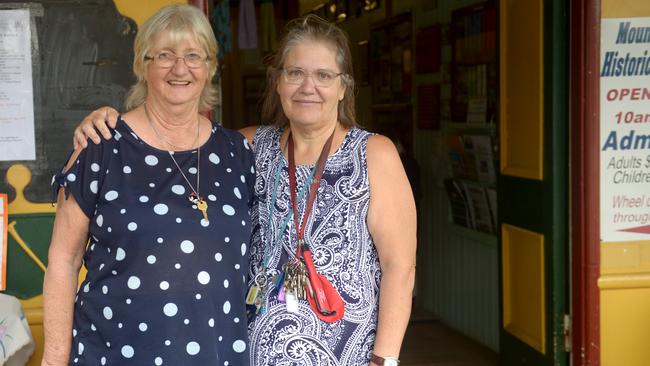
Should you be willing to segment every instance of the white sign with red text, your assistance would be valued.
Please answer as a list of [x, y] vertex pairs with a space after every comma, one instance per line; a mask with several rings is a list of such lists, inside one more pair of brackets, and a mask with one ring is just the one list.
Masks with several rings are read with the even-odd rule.
[[616, 241], [650, 240], [650, 18], [611, 18], [601, 20], [600, 98], [600, 240], [609, 242]]

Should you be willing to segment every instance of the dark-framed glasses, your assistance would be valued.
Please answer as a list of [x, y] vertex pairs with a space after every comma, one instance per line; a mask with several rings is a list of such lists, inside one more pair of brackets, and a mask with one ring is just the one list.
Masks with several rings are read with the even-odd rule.
[[332, 86], [338, 76], [344, 75], [344, 73], [337, 73], [333, 71], [324, 69], [320, 69], [312, 71], [307, 71], [301, 68], [295, 67], [282, 68], [282, 73], [284, 81], [290, 84], [301, 85], [308, 76], [310, 76], [316, 86], [327, 87]]
[[152, 60], [156, 66], [163, 68], [170, 68], [174, 67], [178, 60], [182, 58], [188, 68], [198, 68], [202, 67], [209, 58], [198, 53], [189, 53], [182, 56], [178, 56], [171, 52], [161, 52], [153, 56], [145, 56], [144, 59], [148, 61], [148, 60]]

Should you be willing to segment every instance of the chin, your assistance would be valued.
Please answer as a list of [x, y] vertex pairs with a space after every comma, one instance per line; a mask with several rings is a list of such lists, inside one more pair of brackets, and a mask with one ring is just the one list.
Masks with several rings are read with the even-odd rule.
[[310, 111], [295, 111], [294, 109], [293, 113], [286, 114], [287, 118], [291, 121], [303, 125], [309, 125], [320, 124], [324, 121], [337, 120], [336, 116], [326, 115], [320, 112], [321, 111], [316, 112], [312, 110]]
[[182, 105], [190, 103], [198, 103], [199, 99], [200, 99], [200, 95], [194, 95], [190, 96], [170, 96], [166, 98], [166, 100], [169, 104], [176, 105]]

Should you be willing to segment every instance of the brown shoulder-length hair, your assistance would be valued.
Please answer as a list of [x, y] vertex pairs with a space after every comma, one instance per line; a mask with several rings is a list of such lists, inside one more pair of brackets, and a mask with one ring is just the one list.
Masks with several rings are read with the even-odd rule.
[[288, 120], [283, 110], [279, 97], [276, 91], [279, 78], [288, 54], [296, 45], [306, 41], [324, 42], [334, 47], [336, 51], [336, 61], [341, 73], [340, 79], [345, 88], [344, 99], [338, 103], [338, 120], [346, 127], [357, 126], [355, 115], [355, 89], [351, 56], [348, 38], [345, 32], [335, 25], [313, 14], [311, 14], [290, 21], [287, 26], [287, 31], [281, 42], [277, 52], [272, 59], [271, 64], [267, 69], [267, 81], [261, 104], [262, 123], [273, 123], [281, 127], [288, 125]]

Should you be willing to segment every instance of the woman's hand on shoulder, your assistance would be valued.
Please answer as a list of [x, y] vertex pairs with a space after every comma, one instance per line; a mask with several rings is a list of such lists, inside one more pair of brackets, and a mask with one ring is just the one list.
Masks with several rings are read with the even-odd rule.
[[119, 112], [113, 108], [109, 107], [102, 107], [88, 114], [83, 120], [74, 130], [73, 145], [76, 150], [78, 147], [87, 148], [87, 139], [91, 139], [96, 144], [102, 143], [99, 134], [105, 139], [111, 139], [112, 136], [109, 128], [115, 128], [119, 114]]

